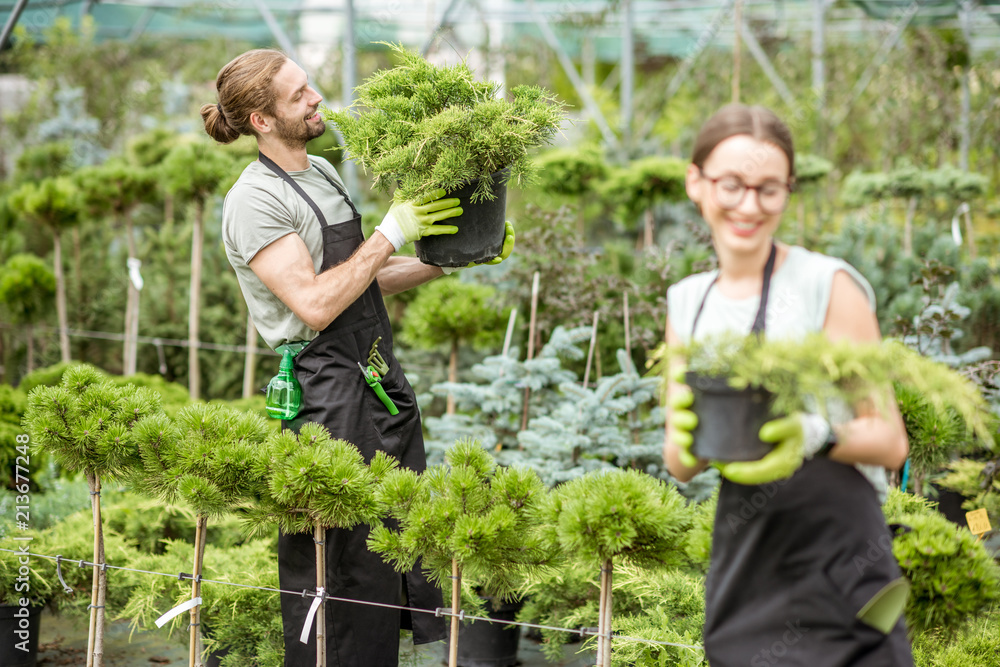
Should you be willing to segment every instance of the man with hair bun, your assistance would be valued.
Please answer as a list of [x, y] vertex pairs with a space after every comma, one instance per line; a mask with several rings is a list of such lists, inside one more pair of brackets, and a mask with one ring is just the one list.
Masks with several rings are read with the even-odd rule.
[[[426, 464], [416, 397], [393, 354], [393, 338], [382, 295], [405, 291], [443, 275], [443, 269], [393, 254], [404, 245], [427, 235], [456, 233], [455, 225], [434, 224], [461, 215], [458, 199], [443, 199], [443, 189], [424, 202], [394, 202], [375, 232], [365, 240], [359, 214], [334, 168], [326, 159], [307, 154], [306, 142], [323, 134], [326, 128], [317, 110], [322, 99], [299, 66], [280, 51], [259, 48], [240, 55], [221, 69], [216, 82], [218, 101], [200, 108], [206, 132], [219, 143], [229, 143], [246, 134], [256, 138], [260, 158], [248, 165], [226, 197], [223, 210], [223, 237], [228, 259], [235, 270], [254, 323], [270, 348], [295, 351], [294, 373], [303, 390], [299, 413], [281, 426], [297, 432], [305, 421], [326, 425], [332, 436], [355, 444], [368, 462], [380, 449], [397, 458], [402, 466], [421, 472]], [[442, 605], [441, 592], [421, 574], [419, 563], [402, 576], [366, 548], [367, 525], [350, 530], [330, 529], [325, 536], [327, 593], [337, 597], [432, 611]], [[328, 667], [375, 667], [398, 664], [399, 627], [412, 629], [414, 644], [436, 641], [445, 636], [444, 621], [433, 614], [328, 600], [326, 618]], [[315, 589], [315, 552], [312, 534], [280, 534], [278, 544], [280, 588], [298, 591]], [[306, 645], [298, 640], [313, 598], [281, 595], [286, 667], [302, 667], [316, 663], [315, 630]], [[397, 412], [392, 414], [370, 385], [365, 369], [375, 360], [381, 371], [380, 385]], [[513, 232], [509, 227], [502, 254], [490, 263], [502, 261], [513, 249]]]

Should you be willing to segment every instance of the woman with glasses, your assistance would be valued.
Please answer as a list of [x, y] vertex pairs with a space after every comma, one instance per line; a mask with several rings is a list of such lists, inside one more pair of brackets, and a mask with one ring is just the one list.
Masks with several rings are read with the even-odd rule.
[[[691, 452], [697, 417], [691, 410], [691, 389], [678, 381], [684, 376], [675, 371], [668, 390], [668, 410], [664, 457], [671, 474], [685, 482], [714, 462], [722, 476], [706, 592], [705, 651], [712, 667], [780, 665], [812, 667], [855, 666], [892, 667], [913, 664], [901, 616], [902, 603], [891, 603], [887, 617], [884, 601], [899, 600], [900, 573], [891, 552], [891, 536], [879, 507], [887, 489], [885, 468], [900, 469], [909, 451], [901, 415], [893, 403], [879, 412], [874, 406], [842, 406], [844, 414], [832, 425], [819, 415], [793, 415], [772, 420], [760, 428], [760, 438], [776, 444], [760, 461], [725, 463], [697, 459]], [[717, 112], [700, 129], [686, 176], [686, 190], [708, 225], [718, 259], [719, 270], [689, 276], [668, 290], [667, 340], [671, 345], [738, 331], [794, 340], [820, 330], [833, 340], [879, 341], [873, 289], [847, 262], [776, 241], [775, 235], [794, 186], [794, 150], [790, 129], [769, 109], [730, 104]], [[881, 609], [880, 621], [873, 624], [869, 609]]]

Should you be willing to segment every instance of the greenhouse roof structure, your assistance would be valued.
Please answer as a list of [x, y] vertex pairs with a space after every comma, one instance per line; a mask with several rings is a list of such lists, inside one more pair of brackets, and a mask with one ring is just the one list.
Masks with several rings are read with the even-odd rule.
[[[549, 25], [570, 57], [580, 54], [585, 38], [599, 60], [618, 60], [625, 29], [631, 28], [631, 38], [647, 55], [682, 57], [705, 45], [706, 30], [715, 26], [709, 40], [711, 47], [732, 48], [734, 0], [405, 0], [63, 0], [4, 0], [0, 2], [0, 22], [5, 26], [14, 23], [37, 35], [60, 16], [77, 22], [83, 14], [91, 15], [100, 39], [131, 39], [152, 35], [194, 39], [230, 38], [257, 44], [311, 44], [318, 47], [339, 48], [344, 22], [351, 21], [356, 49], [376, 48], [373, 42], [388, 41], [427, 46], [428, 36], [440, 34], [444, 28], [457, 35], [470, 35], [469, 45], [483, 41], [478, 36], [489, 31], [491, 44], [498, 37], [507, 43], [529, 36], [542, 36]], [[814, 31], [820, 19], [825, 31], [848, 34], [879, 33], [896, 23], [962, 28], [963, 8], [967, 8], [972, 48], [978, 50], [1000, 48], [1000, 0], [741, 0], [743, 19], [757, 31], [781, 37]]]

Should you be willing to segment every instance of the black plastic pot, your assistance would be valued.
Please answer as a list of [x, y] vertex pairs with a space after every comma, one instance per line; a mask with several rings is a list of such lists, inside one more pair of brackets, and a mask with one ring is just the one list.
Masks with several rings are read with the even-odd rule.
[[447, 194], [448, 198], [460, 198], [463, 215], [442, 221], [440, 225], [455, 225], [459, 229], [458, 233], [424, 237], [414, 243], [417, 257], [426, 264], [444, 267], [464, 267], [471, 263], [481, 263], [497, 257], [502, 250], [505, 233], [506, 207], [506, 182], [507, 169], [491, 174], [491, 190], [496, 198], [473, 203], [471, 197], [479, 185], [480, 180], [473, 181], [461, 188]]
[[[458, 654], [458, 666], [463, 667], [512, 667], [518, 663], [517, 655], [520, 638], [520, 626], [506, 626], [502, 623], [479, 621], [472, 623], [463, 623], [459, 631]], [[485, 598], [490, 618], [508, 621], [513, 621], [523, 604], [522, 599], [509, 602], [500, 602], [491, 598]], [[444, 648], [444, 655], [446, 662], [448, 655], [448, 643]]]
[[694, 398], [692, 409], [698, 416], [698, 424], [693, 433], [692, 453], [697, 457], [713, 461], [750, 461], [760, 459], [772, 449], [775, 444], [762, 442], [758, 437], [759, 427], [772, 418], [771, 409], [773, 398], [769, 391], [757, 388], [736, 389], [730, 386], [726, 378], [707, 376], [688, 371], [685, 382], [691, 387]]
[[[40, 604], [24, 607], [12, 605], [0, 605], [0, 664], [4, 667], [35, 667], [38, 653], [38, 640], [40, 628], [40, 619], [43, 608]], [[27, 616], [18, 616], [15, 614], [23, 614], [26, 609]]]

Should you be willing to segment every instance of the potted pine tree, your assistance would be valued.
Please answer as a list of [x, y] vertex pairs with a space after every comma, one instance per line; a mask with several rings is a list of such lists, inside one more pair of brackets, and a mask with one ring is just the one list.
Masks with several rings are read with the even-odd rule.
[[379, 450], [368, 465], [356, 447], [347, 441], [332, 438], [326, 428], [316, 423], [305, 423], [297, 435], [288, 429], [271, 435], [262, 447], [263, 455], [256, 458], [259, 473], [268, 482], [259, 499], [244, 514], [246, 525], [253, 537], [260, 536], [276, 524], [285, 534], [312, 532], [316, 546], [316, 578], [315, 627], [317, 667], [326, 667], [326, 622], [323, 602], [326, 588], [325, 539], [327, 528], [351, 528], [361, 523], [378, 523], [380, 518], [375, 499], [375, 487], [383, 477], [398, 466], [396, 460]]
[[559, 486], [541, 501], [537, 514], [542, 538], [545, 543], [587, 561], [600, 570], [600, 593], [597, 658], [597, 667], [610, 667], [612, 630], [612, 582], [615, 562], [627, 562], [642, 567], [666, 567], [681, 565], [686, 557], [687, 531], [692, 521], [692, 512], [676, 488], [637, 470], [602, 470], [589, 473]]
[[446, 221], [459, 227], [458, 234], [430, 236], [416, 242], [417, 255], [424, 263], [453, 267], [486, 261], [499, 255], [504, 240], [506, 184], [522, 183], [534, 168], [527, 151], [550, 141], [564, 118], [563, 105], [539, 86], [513, 86], [509, 100], [500, 97], [501, 85], [491, 81], [479, 81], [465, 62], [452, 66], [437, 66], [399, 45], [388, 45], [400, 63], [394, 68], [378, 71], [356, 89], [357, 101], [343, 110], [320, 109], [324, 119], [335, 124], [343, 137], [347, 155], [374, 177], [373, 187], [385, 192], [395, 187], [395, 199], [404, 200], [425, 197], [440, 189], [461, 200], [463, 216]]
[[720, 336], [669, 348], [663, 346], [655, 353], [660, 371], [676, 377], [678, 370], [687, 368], [683, 379], [692, 389], [694, 400], [692, 408], [698, 415], [698, 427], [694, 432], [694, 455], [717, 461], [753, 460], [762, 456], [770, 449], [756, 437], [761, 424], [775, 416], [818, 411], [829, 418], [863, 401], [885, 402], [894, 395], [888, 391], [894, 387], [897, 392], [914, 392], [939, 414], [956, 413], [969, 433], [991, 443], [987, 404], [975, 385], [946, 365], [929, 359], [896, 340], [864, 344], [847, 341], [833, 342], [822, 334], [814, 334], [797, 341], [762, 339], [756, 336]]
[[502, 603], [513, 599], [523, 576], [551, 561], [555, 552], [535, 535], [533, 510], [545, 494], [545, 487], [532, 469], [516, 467], [498, 469], [491, 455], [475, 440], [459, 440], [446, 454], [447, 465], [433, 466], [420, 474], [398, 467], [385, 476], [376, 494], [381, 510], [398, 522], [398, 529], [376, 525], [369, 538], [369, 548], [402, 573], [412, 568], [419, 558], [430, 579], [443, 588], [450, 580], [452, 613], [448, 657], [449, 667], [476, 665], [516, 665], [518, 632], [503, 633], [502, 624], [488, 624], [503, 635], [490, 646], [490, 656], [469, 651], [459, 654], [461, 597], [464, 589], [471, 600], [473, 590], [486, 599], [498, 617], [512, 619], [518, 607], [502, 607]]
[[[201, 582], [209, 518], [222, 516], [236, 509], [245, 508], [253, 497], [261, 491], [264, 483], [255, 459], [270, 431], [264, 418], [252, 412], [243, 412], [220, 405], [197, 403], [183, 408], [172, 423], [164, 414], [148, 420], [136, 430], [142, 464], [132, 481], [135, 489], [168, 502], [182, 499], [192, 507], [196, 516], [191, 592], [191, 599], [201, 598]], [[202, 636], [200, 630], [200, 604], [190, 609], [189, 664], [193, 667], [202, 665]]]
[[[93, 519], [93, 564], [104, 564], [104, 546], [100, 499], [102, 479], [124, 479], [140, 463], [134, 431], [145, 422], [161, 413], [158, 395], [147, 389], [133, 386], [117, 387], [94, 367], [81, 364], [68, 367], [59, 386], [35, 388], [29, 395], [24, 424], [33, 444], [48, 452], [64, 469], [85, 472], [90, 490]], [[106, 569], [95, 566], [93, 571], [87, 667], [100, 667], [103, 663], [105, 604], [107, 589]]]

